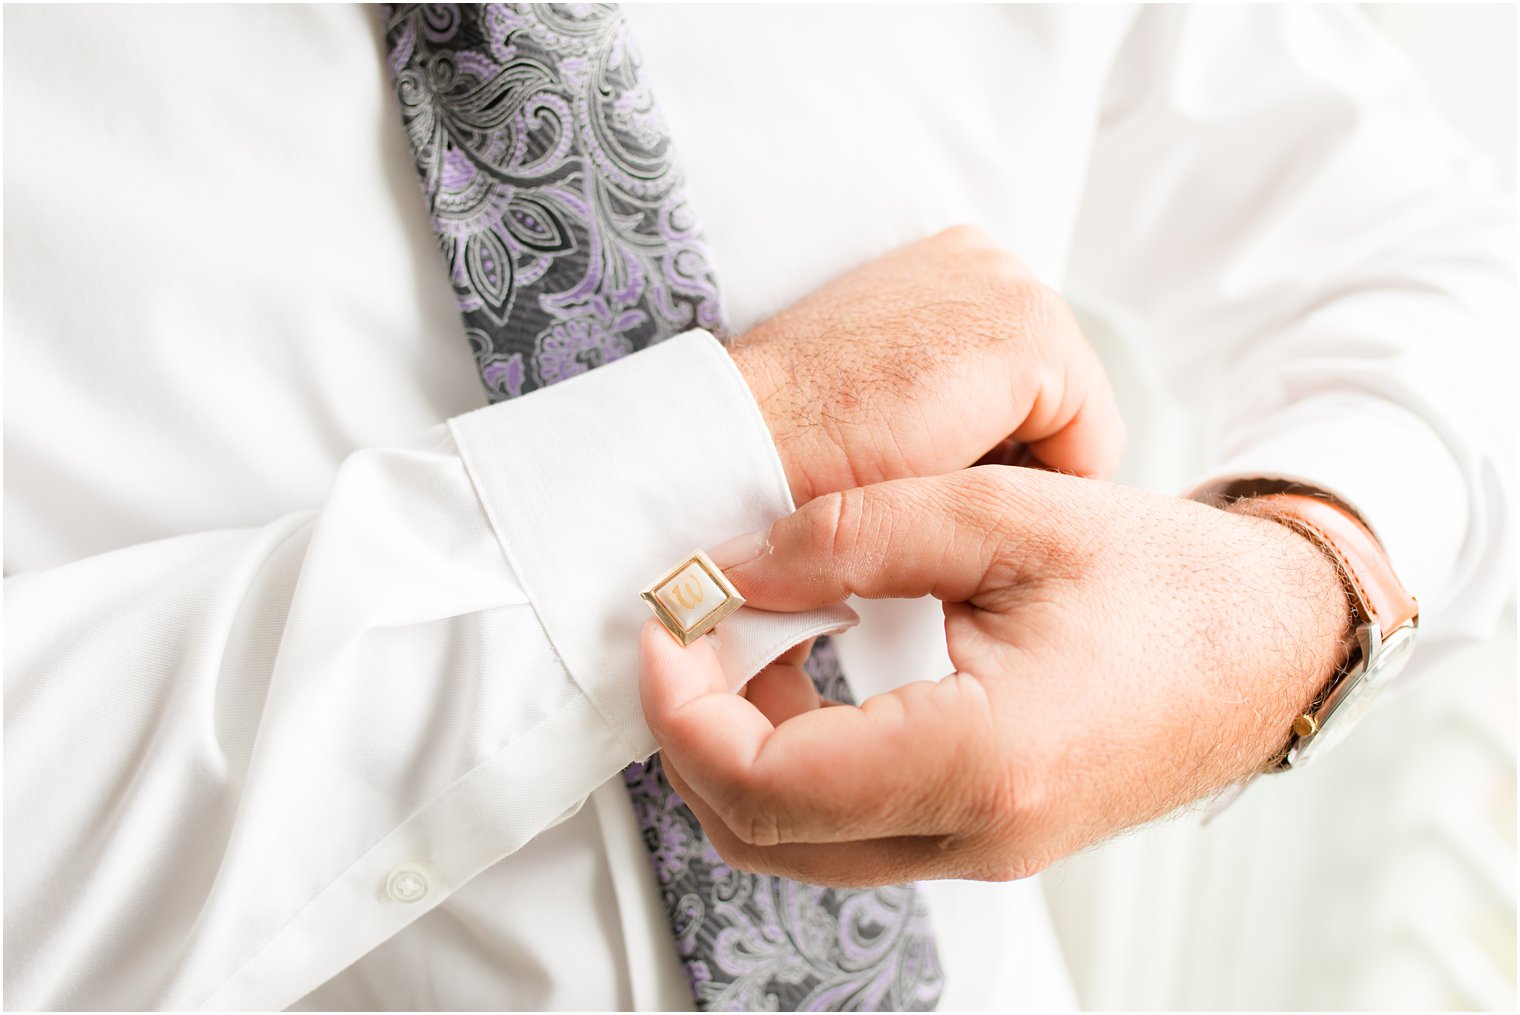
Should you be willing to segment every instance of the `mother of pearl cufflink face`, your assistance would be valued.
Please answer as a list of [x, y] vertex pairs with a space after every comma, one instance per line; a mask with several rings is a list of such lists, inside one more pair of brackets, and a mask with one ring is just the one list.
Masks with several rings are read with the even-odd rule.
[[641, 597], [647, 601], [665, 628], [685, 647], [711, 630], [722, 620], [743, 605], [744, 601], [721, 571], [703, 551], [697, 550], [641, 592]]

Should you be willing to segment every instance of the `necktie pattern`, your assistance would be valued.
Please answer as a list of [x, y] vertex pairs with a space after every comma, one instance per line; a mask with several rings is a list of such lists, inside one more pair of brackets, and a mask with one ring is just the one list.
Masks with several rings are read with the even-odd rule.
[[392, 75], [409, 143], [483, 381], [493, 401], [513, 397], [583, 372], [691, 327], [716, 328], [722, 322], [717, 287], [674, 161], [672, 148], [644, 83], [624, 20], [616, 11], [579, 5], [429, 4], [390, 8], [383, 14]]
[[[662, 121], [640, 73], [640, 61], [620, 12], [608, 5], [389, 5], [382, 9], [389, 65], [418, 174], [488, 397], [498, 402], [586, 371], [692, 327], [721, 328], [718, 287]], [[870, 891], [830, 890], [727, 868], [664, 776], [658, 756], [623, 773], [697, 1006], [704, 1010], [930, 1010], [938, 1000], [942, 979], [922, 899], [913, 884]], [[848, 693], [827, 639], [820, 639], [806, 667], [824, 694], [845, 701]]]

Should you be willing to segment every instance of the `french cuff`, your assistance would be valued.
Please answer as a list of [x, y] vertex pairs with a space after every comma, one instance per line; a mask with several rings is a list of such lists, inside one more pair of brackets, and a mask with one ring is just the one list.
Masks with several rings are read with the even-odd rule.
[[[781, 463], [754, 398], [727, 352], [707, 331], [693, 331], [525, 397], [469, 413], [450, 422], [458, 447], [499, 541], [565, 668], [626, 750], [609, 771], [653, 753], [657, 746], [643, 718], [638, 687], [638, 632], [649, 612], [638, 592], [692, 551], [768, 526], [794, 509]], [[843, 630], [857, 621], [854, 611], [843, 606], [787, 615], [744, 608], [723, 621], [716, 649], [732, 687], [737, 688], [791, 645], [817, 635]]]
[[1272, 417], [1271, 428], [1238, 441], [1200, 480], [1199, 485], [1230, 476], [1267, 476], [1289, 478], [1326, 490], [1362, 516], [1382, 544], [1404, 585], [1421, 603], [1424, 622], [1428, 605], [1444, 594], [1469, 527], [1467, 486], [1448, 446], [1416, 415], [1373, 399], [1344, 402], [1323, 399], [1301, 407], [1285, 420], [1281, 413]]

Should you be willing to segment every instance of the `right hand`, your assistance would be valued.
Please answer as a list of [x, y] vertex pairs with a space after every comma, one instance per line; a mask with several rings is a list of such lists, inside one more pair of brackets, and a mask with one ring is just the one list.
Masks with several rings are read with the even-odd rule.
[[977, 228], [961, 226], [908, 245], [852, 271], [730, 343], [730, 352], [757, 400], [782, 460], [794, 499], [800, 505], [817, 496], [893, 479], [948, 474], [982, 461], [1040, 465], [1063, 472], [1102, 478], [1112, 474], [1123, 449], [1124, 429], [1107, 376], [1062, 299]]
[[823, 496], [777, 522], [727, 574], [751, 607], [791, 612], [863, 598], [935, 596], [944, 603], [946, 645], [955, 675], [939, 682], [917, 681], [851, 706], [825, 701], [800, 669], [805, 648], [786, 654], [736, 694], [707, 638], [682, 648], [652, 619], [642, 636], [641, 695], [644, 715], [663, 752], [666, 774], [729, 865], [817, 884], [875, 886], [929, 877], [1005, 879], [1030, 875], [1057, 859], [1266, 768], [1287, 747], [1288, 730], [1342, 664], [1351, 639], [1352, 614], [1338, 568], [1318, 544], [1279, 522], [1128, 487], [1019, 468], [986, 467], [941, 477], [895, 481]]

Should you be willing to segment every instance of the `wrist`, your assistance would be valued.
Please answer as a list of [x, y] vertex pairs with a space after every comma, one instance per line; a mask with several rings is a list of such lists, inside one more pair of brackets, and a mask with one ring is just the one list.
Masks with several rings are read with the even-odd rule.
[[731, 339], [725, 346], [756, 402], [781, 462], [794, 503], [799, 507], [816, 495], [802, 462], [805, 456], [800, 445], [796, 408], [791, 407], [786, 396], [787, 383], [774, 359], [762, 343], [751, 340], [747, 334]]
[[1287, 522], [1281, 514], [1262, 507], [1255, 501], [1247, 499], [1237, 502], [1228, 509], [1231, 513], [1257, 519], [1270, 525], [1274, 540], [1279, 546], [1282, 561], [1279, 576], [1282, 595], [1298, 597], [1308, 605], [1315, 622], [1305, 629], [1302, 646], [1314, 652], [1314, 657], [1327, 665], [1331, 673], [1343, 662], [1354, 635], [1355, 615], [1334, 556], [1320, 543], [1310, 538], [1299, 528]]
[[1221, 509], [1239, 518], [1267, 541], [1272, 581], [1267, 585], [1272, 600], [1263, 619], [1276, 628], [1278, 644], [1274, 652], [1281, 664], [1278, 670], [1280, 693], [1265, 711], [1264, 740], [1260, 753], [1264, 764], [1280, 758], [1296, 719], [1310, 709], [1345, 664], [1355, 640], [1356, 617], [1336, 560], [1326, 549], [1270, 507], [1245, 498]]

